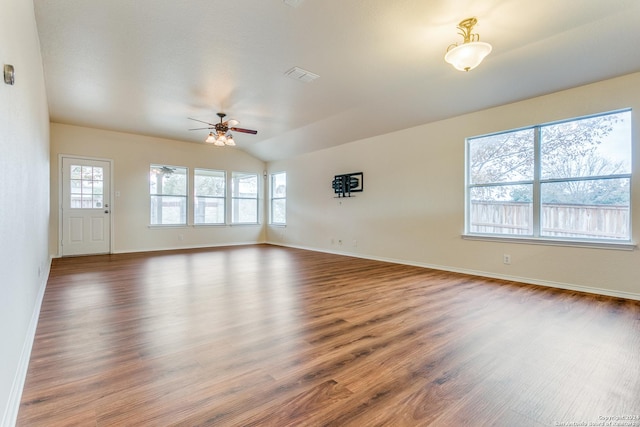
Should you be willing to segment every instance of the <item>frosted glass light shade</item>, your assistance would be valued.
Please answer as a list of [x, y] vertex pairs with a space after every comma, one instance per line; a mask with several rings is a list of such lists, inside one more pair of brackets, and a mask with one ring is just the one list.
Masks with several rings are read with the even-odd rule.
[[206, 143], [214, 143], [216, 140], [214, 134], [211, 132], [205, 140]]
[[453, 65], [457, 69], [461, 71], [468, 71], [477, 67], [492, 50], [492, 47], [489, 43], [476, 41], [477, 42], [469, 42], [457, 46], [448, 51], [445, 56], [445, 61]]

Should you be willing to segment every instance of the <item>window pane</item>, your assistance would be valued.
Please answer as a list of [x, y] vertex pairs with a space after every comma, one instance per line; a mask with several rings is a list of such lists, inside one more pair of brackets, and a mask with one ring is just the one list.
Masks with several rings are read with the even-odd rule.
[[93, 208], [93, 200], [91, 195], [82, 195], [82, 208], [88, 209]]
[[258, 224], [258, 174], [240, 173], [232, 172], [231, 189], [233, 198], [232, 203], [232, 223], [241, 223]]
[[233, 199], [233, 223], [249, 223], [253, 224], [257, 223], [257, 199]]
[[93, 205], [92, 207], [97, 209], [98, 208], [102, 208], [103, 206], [103, 200], [102, 196], [98, 195], [99, 196], [93, 196], [92, 201], [93, 201]]
[[73, 179], [81, 179], [82, 175], [81, 173], [82, 169], [82, 167], [78, 165], [71, 165], [70, 168], [70, 178]]
[[542, 179], [600, 176], [631, 173], [631, 115], [630, 111], [604, 115], [544, 126], [541, 129], [541, 163]]
[[93, 194], [96, 195], [102, 195], [103, 193], [103, 182], [101, 181], [94, 181], [93, 184]]
[[103, 179], [103, 168], [101, 167], [93, 167], [93, 175], [92, 179], [95, 181], [102, 181]]
[[150, 171], [150, 194], [165, 195], [174, 195], [187, 196], [187, 168], [156, 165], [152, 165]]
[[286, 199], [272, 199], [272, 223], [277, 224], [286, 224]]
[[225, 198], [203, 197], [195, 197], [195, 224], [223, 224], [225, 221]]
[[630, 216], [630, 179], [610, 179], [544, 183], [541, 187], [542, 196], [541, 235], [548, 237], [582, 238], [593, 239], [619, 239], [628, 240], [630, 236], [629, 230]]
[[470, 183], [475, 184], [497, 183], [533, 180], [534, 170], [534, 128], [475, 138], [469, 140], [469, 161]]
[[82, 208], [82, 205], [81, 196], [75, 195], [71, 195], [70, 206], [71, 208], [76, 209]]
[[272, 197], [281, 198], [286, 197], [286, 173], [272, 174], [271, 190], [272, 192]]
[[70, 180], [71, 192], [73, 194], [81, 194], [82, 192], [82, 181], [80, 180]]
[[257, 198], [258, 190], [258, 182], [256, 174], [238, 174], [234, 173], [232, 181], [232, 193], [234, 197], [244, 197]]
[[533, 185], [507, 185], [476, 188], [470, 189], [470, 231], [475, 233], [521, 235], [532, 235], [533, 231], [532, 225], [533, 211], [532, 199], [533, 195]]
[[93, 186], [91, 181], [84, 181], [83, 179], [81, 187], [82, 194], [93, 194]]
[[84, 180], [92, 180], [93, 176], [93, 167], [89, 166], [82, 166], [81, 171], [81, 178]]
[[195, 187], [194, 191], [196, 196], [206, 196], [225, 197], [225, 171], [219, 171], [196, 169], [194, 173], [194, 183]]
[[270, 187], [271, 197], [271, 209], [270, 211], [272, 224], [286, 224], [286, 172], [271, 174], [271, 183]]
[[152, 225], [163, 225], [186, 224], [187, 199], [186, 197], [164, 196], [159, 196], [151, 195], [151, 208], [150, 217]]

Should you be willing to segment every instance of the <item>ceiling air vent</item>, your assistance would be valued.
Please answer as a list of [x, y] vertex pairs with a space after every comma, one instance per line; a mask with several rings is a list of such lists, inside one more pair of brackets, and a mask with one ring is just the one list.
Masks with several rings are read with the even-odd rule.
[[302, 69], [298, 67], [294, 67], [285, 72], [285, 75], [295, 80], [303, 82], [308, 83], [318, 78], [320, 76], [309, 71]]
[[305, 0], [283, 0], [284, 3], [292, 7], [296, 8], [300, 6], [303, 2]]

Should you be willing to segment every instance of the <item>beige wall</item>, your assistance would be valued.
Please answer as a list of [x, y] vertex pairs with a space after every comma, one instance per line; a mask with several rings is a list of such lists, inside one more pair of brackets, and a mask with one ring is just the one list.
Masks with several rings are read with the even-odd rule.
[[112, 213], [112, 253], [215, 246], [264, 242], [264, 227], [260, 225], [192, 227], [149, 227], [149, 167], [151, 163], [189, 167], [191, 177], [194, 168], [205, 168], [230, 171], [259, 173], [261, 183], [266, 164], [240, 150], [229, 148], [219, 148], [211, 146], [96, 129], [51, 123], [51, 197], [50, 252], [55, 256], [59, 255], [59, 155], [71, 155], [113, 160]]
[[[634, 175], [632, 185], [633, 242], [640, 242], [640, 151], [638, 146], [640, 127], [640, 72], [631, 75], [457, 117], [376, 137], [270, 164], [269, 172], [286, 171], [288, 175], [287, 228], [268, 227], [267, 240], [274, 243], [433, 267], [561, 287], [588, 290], [640, 299], [640, 251], [627, 251], [463, 240], [464, 220], [464, 142], [466, 137], [629, 107], [633, 107]], [[335, 199], [330, 188], [334, 174], [364, 171], [364, 192], [351, 199]], [[512, 265], [504, 265], [501, 258], [506, 253], [512, 256]]]
[[0, 238], [0, 343], [0, 425], [13, 425], [17, 411], [41, 299], [50, 263], [48, 252], [49, 184], [49, 129], [47, 105], [41, 57], [32, 2], [21, 0], [0, 0], [0, 64], [13, 64], [16, 72], [15, 85], [7, 85], [0, 78]]

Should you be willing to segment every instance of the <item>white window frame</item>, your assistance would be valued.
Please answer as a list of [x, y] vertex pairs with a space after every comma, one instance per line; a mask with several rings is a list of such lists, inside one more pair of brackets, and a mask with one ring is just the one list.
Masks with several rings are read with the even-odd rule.
[[[286, 225], [287, 221], [286, 208], [286, 202], [287, 198], [286, 193], [286, 183], [287, 173], [283, 171], [270, 174], [270, 224], [275, 225], [282, 226]], [[284, 201], [284, 222], [275, 222], [273, 214], [275, 210], [274, 208], [274, 204], [280, 201]], [[275, 183], [276, 177], [284, 175], [285, 184], [284, 195], [280, 196], [277, 195], [277, 189]]]
[[[594, 247], [616, 249], [633, 250], [636, 246], [631, 240], [633, 234], [631, 228], [633, 216], [631, 210], [633, 205], [632, 192], [630, 191], [628, 228], [629, 232], [629, 239], [599, 239], [559, 237], [558, 236], [548, 237], [541, 234], [541, 211], [542, 207], [541, 196], [542, 185], [548, 183], [610, 179], [628, 179], [631, 185], [632, 179], [632, 173], [626, 173], [597, 176], [542, 179], [541, 174], [541, 147], [540, 137], [542, 129], [547, 126], [620, 113], [631, 112], [631, 108], [626, 108], [592, 115], [577, 117], [565, 120], [537, 125], [525, 128], [512, 129], [507, 131], [471, 137], [466, 139], [465, 144], [465, 224], [463, 238], [473, 240], [505, 241], [519, 243], [543, 244], [565, 246]], [[474, 184], [471, 183], [470, 156], [470, 142], [479, 138], [521, 131], [529, 129], [534, 129], [533, 148], [534, 152], [533, 179], [529, 180]], [[471, 192], [472, 188], [499, 186], [506, 185], [532, 185], [533, 191], [532, 233], [528, 234], [491, 234], [471, 231]]]

